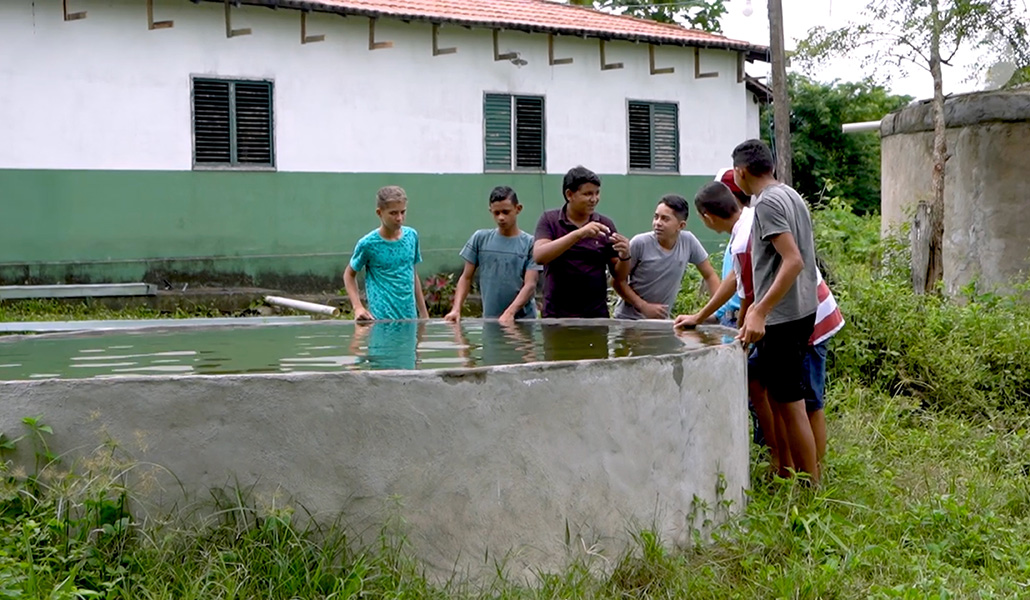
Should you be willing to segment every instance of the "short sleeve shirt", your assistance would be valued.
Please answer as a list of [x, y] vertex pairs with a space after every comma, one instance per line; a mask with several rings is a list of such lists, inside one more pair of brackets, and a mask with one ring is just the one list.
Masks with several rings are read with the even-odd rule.
[[[666, 305], [671, 310], [682, 285], [683, 277], [688, 264], [699, 265], [708, 259], [708, 254], [694, 235], [686, 231], [681, 231], [672, 250], [667, 250], [660, 245], [656, 235], [652, 232], [635, 235], [630, 242], [630, 271], [628, 284], [646, 302]], [[616, 319], [640, 319], [645, 318], [637, 309], [620, 299], [615, 312]]]
[[403, 225], [400, 238], [396, 240], [385, 240], [377, 228], [359, 240], [350, 261], [351, 268], [358, 272], [366, 270], [365, 283], [368, 309], [376, 319], [413, 319], [418, 318], [414, 290], [415, 265], [422, 261], [418, 235], [415, 229]]
[[[516, 236], [510, 237], [502, 235], [497, 229], [483, 229], [475, 232], [460, 252], [461, 257], [476, 268], [483, 305], [483, 317], [494, 318], [501, 316], [514, 300], [524, 285], [526, 271], [541, 269], [533, 260], [532, 256], [534, 237], [526, 232], [521, 232]], [[516, 312], [516, 318], [536, 317], [535, 303], [532, 298]]]
[[751, 236], [753, 224], [754, 210], [749, 207], [743, 207], [737, 222], [733, 227], [729, 244], [729, 249], [731, 256], [732, 266], [736, 274], [736, 297], [740, 299], [746, 298], [749, 302], [754, 303], [754, 279], [751, 250]]
[[[550, 318], [609, 318], [609, 313], [607, 301], [608, 271], [612, 260], [617, 254], [609, 237], [591, 237], [580, 240], [560, 256], [543, 267], [544, 290], [543, 295], [543, 316]], [[541, 216], [537, 225], [535, 239], [556, 240], [579, 228], [567, 218], [565, 205], [561, 208], [545, 211]], [[588, 220], [601, 222], [616, 234], [615, 223], [607, 217], [593, 212]]]
[[794, 321], [815, 313], [817, 306], [817, 272], [812, 225], [809, 211], [805, 203], [795, 190], [783, 184], [774, 184], [764, 189], [753, 206], [754, 212], [751, 240], [751, 250], [756, 302], [760, 302], [768, 292], [782, 264], [782, 259], [770, 240], [779, 234], [790, 233], [796, 242], [804, 264], [803, 269], [783, 298], [771, 311], [766, 319], [768, 325]]

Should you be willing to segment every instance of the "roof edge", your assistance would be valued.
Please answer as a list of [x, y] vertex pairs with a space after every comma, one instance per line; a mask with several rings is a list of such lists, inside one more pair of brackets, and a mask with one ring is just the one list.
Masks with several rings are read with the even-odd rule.
[[[607, 34], [591, 30], [585, 30], [567, 27], [551, 27], [498, 21], [494, 22], [471, 19], [461, 19], [413, 14], [400, 14], [370, 9], [362, 9], [347, 7], [334, 7], [308, 0], [233, 0], [234, 5], [260, 6], [273, 9], [282, 8], [347, 16], [359, 16], [431, 23], [450, 23], [471, 28], [475, 27], [521, 31], [529, 33], [547, 33], [577, 37], [640, 42], [653, 44], [728, 50], [745, 53], [745, 60], [767, 62], [771, 61], [769, 47], [727, 38], [708, 40], [694, 40], [667, 38], [647, 35], [635, 35], [611, 32]], [[621, 18], [641, 20], [635, 17], [623, 15], [610, 15]], [[208, 2], [224, 4], [225, 0], [205, 0]], [[592, 9], [570, 5], [571, 8]], [[194, 3], [198, 3], [202, 0], [190, 0]]]

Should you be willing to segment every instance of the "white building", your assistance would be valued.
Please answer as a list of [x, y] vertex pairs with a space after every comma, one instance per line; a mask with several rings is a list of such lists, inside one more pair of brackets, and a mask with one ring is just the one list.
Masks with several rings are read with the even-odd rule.
[[399, 184], [409, 191], [409, 223], [420, 231], [426, 263], [421, 274], [458, 265], [457, 252], [473, 229], [492, 226], [485, 203], [493, 185], [512, 185], [526, 207], [520, 225], [531, 232], [542, 209], [561, 205], [561, 176], [579, 163], [602, 175], [602, 210], [628, 234], [646, 230], [657, 198], [668, 191], [688, 196], [729, 161], [729, 153], [739, 141], [758, 135], [758, 98], [743, 76], [744, 60], [766, 60], [767, 48], [696, 31], [539, 0], [249, 0], [238, 3], [191, 0], [76, 0], [58, 1], [5, 0], [0, 5], [0, 219], [0, 282], [49, 281], [222, 281], [292, 288], [334, 287], [356, 239], [377, 225], [373, 193], [384, 184]]

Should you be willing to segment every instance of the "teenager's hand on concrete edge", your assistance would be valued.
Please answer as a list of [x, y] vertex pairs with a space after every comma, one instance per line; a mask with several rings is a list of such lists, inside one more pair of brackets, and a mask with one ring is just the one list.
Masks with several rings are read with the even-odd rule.
[[510, 312], [506, 311], [499, 317], [498, 322], [503, 326], [509, 326], [515, 323], [515, 314]]
[[582, 238], [593, 237], [605, 237], [610, 234], [610, 229], [602, 223], [597, 221], [591, 221], [578, 230]]
[[456, 310], [452, 310], [444, 316], [444, 321], [451, 323], [456, 323], [460, 321], [460, 311]]
[[629, 244], [630, 240], [621, 234], [615, 233], [610, 237], [613, 243], [613, 247], [617, 253], [620, 260], [629, 260], [631, 256]]
[[700, 322], [696, 314], [689, 315], [680, 315], [675, 318], [674, 325], [675, 328], [695, 328]]
[[638, 308], [639, 312], [648, 319], [664, 319], [668, 317], [669, 313], [669, 309], [667, 305], [654, 303], [645, 303], [640, 307]]
[[354, 317], [354, 321], [370, 321], [374, 320], [373, 315], [366, 309], [363, 308], [356, 311]]
[[763, 338], [765, 334], [766, 322], [766, 317], [757, 311], [752, 310], [747, 313], [743, 326], [740, 329], [736, 339], [741, 341], [746, 345], [756, 342]]

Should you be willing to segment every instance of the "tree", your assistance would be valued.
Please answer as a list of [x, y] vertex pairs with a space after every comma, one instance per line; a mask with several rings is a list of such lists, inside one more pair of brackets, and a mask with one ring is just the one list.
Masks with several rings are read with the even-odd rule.
[[712, 33], [722, 33], [720, 18], [727, 12], [724, 4], [725, 0], [569, 0], [569, 3], [661, 22], [678, 24]]
[[1027, 64], [1027, 29], [1025, 21], [1012, 17], [1018, 13], [1009, 0], [871, 0], [865, 12], [868, 23], [855, 23], [833, 31], [818, 26], [809, 33], [809, 39], [798, 45], [799, 57], [817, 61], [832, 55], [865, 55], [867, 65], [917, 66], [931, 73], [933, 84], [933, 166], [930, 197], [919, 200], [912, 228], [912, 270], [913, 286], [917, 293], [932, 291], [943, 276], [942, 251], [944, 224], [943, 203], [947, 154], [942, 65], [948, 65], [961, 48], [974, 48], [995, 53], [1000, 45], [1018, 57], [1020, 64]]
[[[850, 83], [822, 83], [792, 72], [788, 78], [791, 101], [790, 131], [793, 147], [793, 186], [810, 201], [819, 197], [829, 184], [833, 183], [835, 195], [851, 200], [854, 213], [863, 214], [879, 211], [880, 203], [880, 140], [877, 134], [843, 134], [841, 128], [844, 123], [880, 120], [883, 116], [908, 104], [912, 97], [889, 94], [885, 88], [868, 80]], [[763, 107], [762, 123], [768, 123], [768, 108]]]

